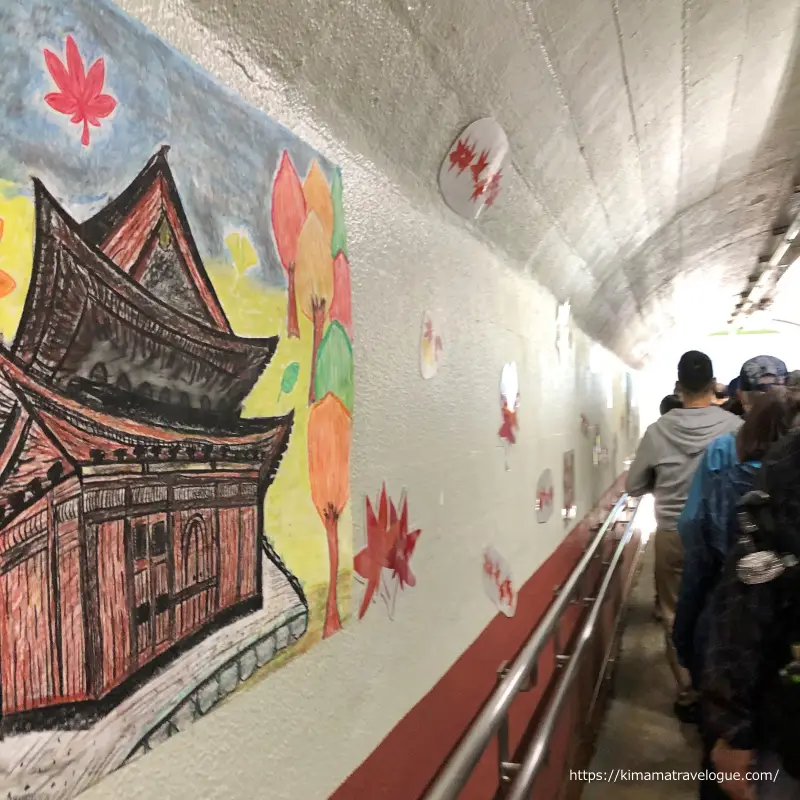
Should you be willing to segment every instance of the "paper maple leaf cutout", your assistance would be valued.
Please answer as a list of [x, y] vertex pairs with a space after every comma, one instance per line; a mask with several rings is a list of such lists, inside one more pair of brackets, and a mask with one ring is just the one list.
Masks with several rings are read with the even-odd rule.
[[468, 138], [463, 141], [459, 139], [455, 149], [449, 154], [450, 164], [448, 171], [453, 169], [453, 167], [458, 167], [459, 176], [463, 171], [469, 167], [473, 160], [475, 155], [474, 149], [470, 145]]
[[[394, 538], [395, 534], [390, 525], [389, 503], [384, 485], [379, 499], [377, 516], [368, 496], [366, 500], [366, 529], [367, 545], [354, 558], [354, 568], [359, 575], [367, 580], [367, 584], [358, 617], [362, 619], [380, 582], [382, 570], [386, 563], [388, 555], [394, 544]], [[396, 511], [392, 505], [392, 514], [396, 519]]]
[[394, 504], [388, 497], [384, 483], [378, 502], [378, 511], [376, 515], [370, 499], [366, 497], [366, 523], [367, 545], [354, 557], [354, 568], [359, 575], [367, 580], [367, 585], [359, 612], [359, 618], [363, 618], [381, 581], [383, 568], [392, 570], [392, 576], [402, 589], [405, 585], [414, 586], [417, 578], [411, 572], [409, 563], [421, 531], [408, 532], [407, 500], [403, 497], [401, 514], [399, 518]]
[[45, 61], [49, 72], [60, 91], [45, 95], [45, 102], [57, 112], [71, 117], [70, 122], [83, 125], [81, 144], [86, 147], [90, 145], [89, 125], [100, 128], [100, 119], [110, 116], [118, 102], [110, 95], [102, 93], [105, 77], [104, 58], [98, 58], [85, 73], [83, 60], [72, 36], [66, 36], [66, 66], [54, 52], [44, 49]]
[[[410, 568], [410, 562], [417, 540], [421, 533], [420, 528], [408, 533], [408, 520], [407, 501], [404, 495], [399, 519], [396, 523], [396, 537], [392, 548], [388, 553], [386, 566], [393, 571], [393, 577], [397, 577], [401, 589], [406, 584], [412, 587], [416, 585], [416, 579]], [[391, 505], [391, 515], [394, 516], [394, 506]]]

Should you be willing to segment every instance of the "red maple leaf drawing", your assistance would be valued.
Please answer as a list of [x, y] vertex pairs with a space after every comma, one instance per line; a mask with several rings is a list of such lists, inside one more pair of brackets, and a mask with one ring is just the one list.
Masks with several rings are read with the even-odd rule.
[[[416, 585], [416, 579], [410, 568], [410, 562], [417, 540], [421, 533], [420, 528], [408, 533], [408, 522], [407, 499], [403, 497], [399, 521], [395, 519], [396, 531], [394, 544], [388, 554], [386, 565], [398, 580], [401, 589], [407, 584], [412, 587]], [[391, 510], [392, 516], [396, 515], [392, 504]]]
[[499, 195], [501, 186], [502, 172], [497, 172], [491, 176], [488, 182], [487, 195], [485, 202], [486, 206], [492, 206]]
[[477, 184], [483, 171], [488, 165], [489, 150], [483, 150], [478, 159], [470, 168], [473, 177], [473, 181]]
[[485, 181], [479, 179], [474, 185], [473, 191], [470, 198], [471, 201], [476, 201], [483, 195], [485, 188]]
[[449, 171], [454, 167], [458, 167], [458, 172], [459, 176], [465, 169], [467, 169], [474, 159], [475, 152], [467, 139], [463, 141], [459, 139], [454, 150], [449, 155], [450, 162]]
[[45, 61], [50, 74], [60, 91], [48, 93], [44, 98], [46, 103], [57, 112], [71, 117], [70, 122], [83, 125], [81, 144], [86, 147], [90, 144], [89, 125], [100, 128], [100, 120], [109, 116], [115, 109], [117, 101], [109, 95], [102, 93], [105, 77], [104, 58], [98, 58], [85, 73], [83, 60], [72, 36], [66, 36], [66, 66], [54, 52], [44, 49]]
[[484, 554], [484, 572], [488, 577], [493, 577], [494, 571], [494, 565], [492, 560], [488, 554]]
[[510, 579], [507, 578], [498, 585], [500, 601], [507, 599], [509, 606], [513, 605], [514, 592], [511, 583]]
[[516, 440], [515, 432], [519, 426], [516, 412], [518, 397], [515, 401], [514, 410], [507, 407], [506, 400], [501, 396], [501, 402], [503, 422], [497, 434], [509, 444], [515, 444]]

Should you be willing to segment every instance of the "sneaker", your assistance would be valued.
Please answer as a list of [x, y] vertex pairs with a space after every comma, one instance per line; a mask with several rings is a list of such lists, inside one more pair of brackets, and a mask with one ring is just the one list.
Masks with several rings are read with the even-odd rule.
[[697, 700], [692, 700], [688, 701], [678, 697], [673, 706], [673, 710], [676, 717], [684, 724], [697, 724], [699, 717], [699, 704]]
[[663, 614], [659, 605], [655, 605], [652, 611], [652, 615], [653, 619], [657, 622], [663, 622]]

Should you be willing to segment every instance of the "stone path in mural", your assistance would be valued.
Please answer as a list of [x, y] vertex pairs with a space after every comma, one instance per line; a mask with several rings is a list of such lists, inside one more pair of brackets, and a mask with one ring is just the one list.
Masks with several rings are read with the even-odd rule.
[[65, 800], [82, 791], [129, 760], [147, 752], [159, 742], [183, 730], [203, 715], [279, 652], [300, 637], [307, 628], [308, 614], [286, 578], [271, 562], [267, 561], [264, 572], [265, 605], [263, 610], [235, 622], [210, 636], [156, 675], [148, 683], [87, 730], [40, 732], [9, 736], [0, 744], [0, 798], [12, 800]]

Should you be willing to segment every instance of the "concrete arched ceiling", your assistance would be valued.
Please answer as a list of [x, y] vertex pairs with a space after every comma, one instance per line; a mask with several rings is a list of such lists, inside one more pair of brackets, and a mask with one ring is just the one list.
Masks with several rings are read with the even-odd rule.
[[331, 132], [378, 163], [411, 196], [435, 204], [437, 169], [455, 135], [473, 119], [493, 115], [507, 131], [513, 151], [513, 178], [500, 202], [476, 224], [477, 234], [571, 305], [582, 326], [634, 364], [643, 362], [656, 339], [674, 326], [705, 320], [711, 329], [725, 322], [779, 219], [791, 190], [800, 146], [800, 65], [796, 48], [799, 0], [387, 0], [184, 0], [183, 4], [204, 26], [286, 81]]

